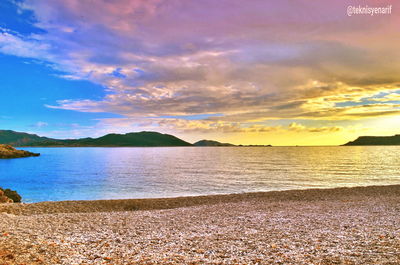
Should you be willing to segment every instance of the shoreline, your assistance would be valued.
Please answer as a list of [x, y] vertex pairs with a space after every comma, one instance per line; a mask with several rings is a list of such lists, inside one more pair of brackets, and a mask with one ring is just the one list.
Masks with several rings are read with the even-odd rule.
[[399, 144], [381, 145], [377, 144], [361, 145], [353, 145], [340, 144], [336, 145], [276, 145], [266, 146], [258, 145], [260, 146], [255, 145], [251, 146], [252, 145], [245, 145], [223, 146], [197, 146], [193, 145], [187, 146], [120, 146], [116, 145], [100, 146], [67, 146], [63, 145], [47, 146], [13, 146], [16, 148], [155, 148], [164, 147], [162, 148], [177, 147], [182, 148], [189, 147], [213, 148], [228, 147], [239, 147], [243, 148], [252, 147], [269, 147], [267, 148], [274, 147], [364, 147], [362, 146], [371, 147], [399, 147]]
[[325, 200], [331, 200], [337, 197], [347, 197], [356, 196], [367, 197], [371, 196], [396, 195], [400, 196], [400, 185], [383, 185], [377, 186], [373, 185], [371, 186], [324, 188], [300, 189], [276, 191], [240, 193], [230, 194], [205, 195], [197, 196], [186, 196], [159, 198], [127, 199], [76, 200], [58, 201], [50, 201], [31, 203], [0, 204], [0, 214], [4, 213], [20, 215], [67, 213], [113, 212], [126, 211], [155, 210], [171, 209], [204, 205], [213, 205], [221, 203], [235, 203], [254, 200], [263, 200], [271, 202], [278, 201], [302, 201]]
[[161, 199], [146, 199], [50, 202], [30, 204], [0, 204], [0, 264], [111, 264], [115, 265], [132, 264], [400, 264], [400, 185], [346, 188], [298, 190]]

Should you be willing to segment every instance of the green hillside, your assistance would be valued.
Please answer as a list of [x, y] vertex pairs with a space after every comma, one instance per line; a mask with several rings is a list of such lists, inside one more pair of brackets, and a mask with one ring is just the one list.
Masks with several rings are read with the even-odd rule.
[[142, 132], [122, 134], [110, 134], [97, 138], [68, 139], [64, 140], [42, 137], [32, 134], [11, 131], [9, 130], [0, 130], [0, 144], [8, 144], [14, 146], [40, 146], [44, 147], [55, 146], [115, 146], [123, 146], [127, 147], [132, 146], [144, 147], [167, 146], [191, 146], [191, 144], [176, 137], [171, 135], [158, 133], [159, 132]]

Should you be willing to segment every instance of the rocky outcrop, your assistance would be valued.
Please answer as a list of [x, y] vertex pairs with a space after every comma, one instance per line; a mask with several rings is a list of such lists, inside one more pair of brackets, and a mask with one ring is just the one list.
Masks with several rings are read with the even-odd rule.
[[9, 145], [0, 144], [0, 159], [17, 158], [34, 156], [38, 156], [41, 154], [37, 153], [34, 153], [22, 150], [18, 150]]
[[13, 200], [8, 197], [4, 194], [3, 190], [0, 189], [0, 203], [13, 203]]
[[12, 202], [19, 203], [22, 201], [22, 197], [15, 191], [10, 189], [4, 189], [0, 188], [0, 203], [3, 202]]

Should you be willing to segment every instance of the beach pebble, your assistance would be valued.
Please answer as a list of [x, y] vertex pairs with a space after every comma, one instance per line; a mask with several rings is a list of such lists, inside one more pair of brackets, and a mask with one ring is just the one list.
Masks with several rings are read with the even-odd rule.
[[43, 214], [44, 209], [37, 209], [40, 214], [16, 215], [1, 212], [0, 233], [0, 264], [177, 264], [400, 264], [400, 212], [397, 207], [400, 203], [400, 187], [392, 190], [376, 190], [380, 195], [347, 191], [343, 196], [339, 193], [328, 197], [324, 191], [313, 192], [313, 201], [307, 195], [283, 200], [270, 197], [250, 198], [245, 197], [238, 201], [161, 210], [118, 211], [73, 213], [57, 213]]

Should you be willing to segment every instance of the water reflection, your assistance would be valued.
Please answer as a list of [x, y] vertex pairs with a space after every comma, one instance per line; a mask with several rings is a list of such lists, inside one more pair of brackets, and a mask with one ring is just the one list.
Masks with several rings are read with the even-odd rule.
[[42, 157], [8, 160], [0, 160], [0, 180], [1, 186], [18, 190], [26, 201], [94, 199], [162, 197], [173, 196], [279, 190], [316, 187], [324, 188], [342, 186], [376, 185], [399, 184], [400, 147], [391, 146], [378, 147], [271, 147], [267, 148], [253, 147], [212, 147], [200, 148], [196, 147], [130, 148], [28, 148], [41, 153]]

